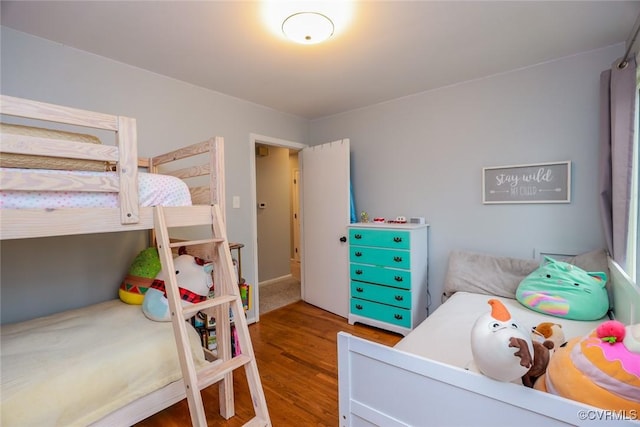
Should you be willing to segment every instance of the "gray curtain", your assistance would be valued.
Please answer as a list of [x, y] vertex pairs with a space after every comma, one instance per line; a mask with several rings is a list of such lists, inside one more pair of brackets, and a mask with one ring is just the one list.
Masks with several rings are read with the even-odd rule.
[[635, 113], [636, 79], [636, 58], [629, 58], [625, 66], [620, 66], [622, 59], [616, 60], [610, 69], [601, 73], [600, 90], [601, 99], [600, 118], [600, 163], [599, 167], [600, 189], [600, 208], [608, 250], [613, 259], [624, 269], [626, 268], [629, 214], [631, 191], [632, 165]]

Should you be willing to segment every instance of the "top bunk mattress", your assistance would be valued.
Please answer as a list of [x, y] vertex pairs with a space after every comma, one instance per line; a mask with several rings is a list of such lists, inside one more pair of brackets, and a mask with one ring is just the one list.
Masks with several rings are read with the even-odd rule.
[[[45, 191], [0, 191], [0, 209], [50, 209], [73, 208], [117, 208], [119, 204], [118, 193], [95, 192]], [[159, 206], [188, 206], [192, 204], [189, 189], [185, 182], [175, 177], [166, 175], [146, 173], [138, 173], [139, 204], [144, 207]], [[117, 176], [116, 172], [77, 171], [9, 168], [0, 168], [0, 173], [8, 169], [14, 172], [43, 173], [58, 174], [79, 178]]]
[[[1, 405], [1, 425], [10, 426], [88, 425], [130, 402], [181, 378], [181, 372], [171, 322], [155, 322], [145, 318], [140, 305], [128, 305], [116, 299], [106, 302], [24, 322], [1, 326]], [[190, 341], [197, 367], [205, 363], [199, 337], [194, 328], [188, 328]]]
[[567, 342], [572, 338], [586, 335], [598, 326], [605, 319], [594, 321], [576, 321], [550, 316], [535, 312], [523, 306], [515, 299], [465, 292], [461, 291], [456, 293], [440, 306], [424, 321], [409, 334], [396, 344], [395, 348], [424, 357], [461, 368], [477, 371], [473, 363], [473, 356], [471, 350], [471, 330], [477, 318], [490, 311], [488, 300], [493, 298], [502, 301], [511, 314], [512, 318], [516, 320], [529, 331], [540, 323], [549, 322], [560, 324]]

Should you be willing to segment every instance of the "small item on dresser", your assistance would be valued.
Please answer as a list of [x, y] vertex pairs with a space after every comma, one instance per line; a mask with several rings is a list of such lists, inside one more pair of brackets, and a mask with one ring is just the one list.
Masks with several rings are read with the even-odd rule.
[[411, 217], [408, 221], [412, 224], [425, 224], [426, 222], [424, 217]]
[[363, 223], [368, 223], [369, 221], [369, 216], [367, 212], [366, 211], [362, 211], [360, 215], [360, 221]]
[[375, 217], [373, 220], [374, 223], [383, 223], [385, 222], [385, 218], [381, 217]]
[[391, 220], [389, 220], [389, 223], [400, 224], [408, 223], [407, 222], [406, 217], [402, 216], [399, 216], [395, 218], [397, 219]]

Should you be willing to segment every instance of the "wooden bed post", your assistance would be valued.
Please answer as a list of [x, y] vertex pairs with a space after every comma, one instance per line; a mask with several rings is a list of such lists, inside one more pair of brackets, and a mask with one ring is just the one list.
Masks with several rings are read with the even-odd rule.
[[213, 205], [218, 205], [221, 212], [223, 222], [226, 226], [226, 203], [225, 182], [224, 149], [224, 141], [222, 137], [215, 137], [210, 140], [211, 148], [209, 158], [211, 171], [216, 171], [210, 184], [210, 203]]
[[138, 174], [137, 138], [136, 123], [136, 119], [120, 116], [118, 118], [118, 129], [116, 136], [119, 152], [118, 174], [120, 182], [119, 200], [121, 215], [121, 224], [127, 224], [139, 222]]

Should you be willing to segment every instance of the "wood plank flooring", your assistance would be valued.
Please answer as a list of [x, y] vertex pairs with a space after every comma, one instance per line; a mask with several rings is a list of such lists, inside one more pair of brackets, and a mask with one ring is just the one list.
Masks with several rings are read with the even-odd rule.
[[[338, 426], [337, 332], [342, 331], [390, 346], [398, 342], [403, 337], [393, 333], [362, 325], [349, 325], [345, 319], [301, 301], [262, 315], [259, 322], [249, 327], [265, 394], [273, 426]], [[236, 416], [226, 421], [218, 413], [218, 385], [213, 385], [203, 391], [209, 426], [240, 426], [254, 416], [243, 368], [234, 372]], [[190, 421], [186, 399], [137, 424], [141, 427], [190, 426]]]

